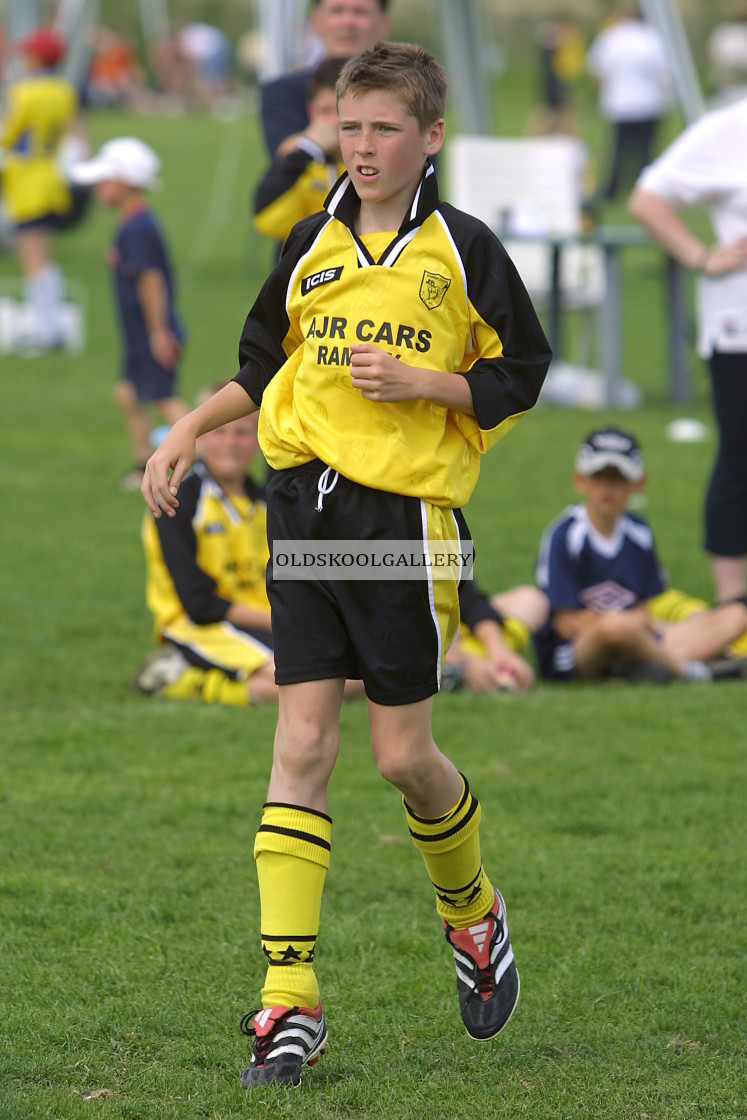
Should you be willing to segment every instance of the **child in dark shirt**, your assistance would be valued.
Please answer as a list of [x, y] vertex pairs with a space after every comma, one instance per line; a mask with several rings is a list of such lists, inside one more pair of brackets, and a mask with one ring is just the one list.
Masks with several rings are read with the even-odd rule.
[[125, 419], [135, 464], [120, 480], [122, 490], [139, 490], [146, 462], [152, 450], [150, 438], [151, 424], [149, 405], [170, 425], [188, 412], [187, 404], [176, 395], [177, 369], [185, 332], [174, 306], [174, 276], [164, 236], [144, 196], [156, 184], [161, 162], [155, 152], [138, 138], [126, 137], [107, 141], [93, 159], [77, 166], [72, 174], [76, 182], [96, 185], [96, 196], [103, 205], [118, 212], [120, 221], [109, 255], [123, 346], [123, 365], [115, 396]]

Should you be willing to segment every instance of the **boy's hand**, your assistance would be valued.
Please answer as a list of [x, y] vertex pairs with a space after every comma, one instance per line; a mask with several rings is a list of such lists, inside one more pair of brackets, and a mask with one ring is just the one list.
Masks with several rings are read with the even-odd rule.
[[339, 133], [337, 120], [332, 121], [322, 117], [318, 117], [310, 122], [303, 134], [320, 147], [327, 155], [339, 158], [340, 154]]
[[530, 688], [534, 679], [534, 673], [528, 662], [518, 654], [507, 647], [501, 650], [495, 651], [489, 656], [487, 663], [494, 680], [494, 687], [500, 690], [517, 691], [524, 692]]
[[719, 245], [712, 248], [708, 254], [703, 270], [707, 275], [715, 276], [747, 267], [747, 237], [743, 237], [733, 242], [725, 245]]
[[439, 406], [474, 415], [474, 407], [469, 383], [464, 377], [441, 371], [411, 366], [372, 344], [362, 343], [351, 346], [351, 371], [353, 387], [359, 389], [363, 397], [374, 401], [389, 402], [412, 400], [427, 400]]
[[171, 370], [175, 365], [181, 349], [181, 344], [172, 331], [167, 327], [160, 327], [151, 331], [149, 335], [149, 346], [153, 357], [164, 368]]
[[365, 398], [377, 401], [400, 401], [421, 397], [418, 387], [426, 371], [408, 365], [381, 349], [368, 343], [351, 345], [351, 370], [353, 386], [361, 391]]
[[191, 414], [176, 422], [157, 449], [147, 462], [141, 487], [141, 492], [148, 507], [156, 518], [160, 518], [163, 512], [174, 518], [179, 503], [176, 497], [179, 485], [196, 458], [196, 438], [193, 426], [190, 422]]

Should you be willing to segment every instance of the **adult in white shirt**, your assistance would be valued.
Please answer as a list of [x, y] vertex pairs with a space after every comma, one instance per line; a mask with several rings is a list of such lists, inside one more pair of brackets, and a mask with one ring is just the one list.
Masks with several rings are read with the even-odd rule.
[[[717, 595], [720, 600], [744, 596], [747, 547], [747, 97], [709, 113], [693, 124], [641, 175], [629, 203], [629, 211], [650, 230], [659, 243], [676, 259], [700, 273], [698, 287], [699, 353], [708, 361], [719, 444], [705, 502], [705, 547], [710, 556]], [[701, 204], [707, 207], [717, 240], [709, 247], [679, 216], [678, 209]]]
[[612, 151], [606, 183], [601, 193], [604, 199], [612, 199], [624, 184], [631, 184], [651, 158], [657, 125], [669, 106], [671, 74], [662, 40], [657, 30], [645, 22], [637, 11], [625, 14], [601, 31], [591, 44], [587, 57], [587, 68], [599, 83], [599, 113], [613, 125]]

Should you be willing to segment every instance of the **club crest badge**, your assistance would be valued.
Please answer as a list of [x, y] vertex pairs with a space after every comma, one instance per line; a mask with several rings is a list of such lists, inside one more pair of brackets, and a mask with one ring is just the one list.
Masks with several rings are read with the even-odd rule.
[[419, 294], [421, 300], [427, 308], [432, 310], [440, 306], [451, 282], [451, 280], [435, 273], [425, 270], [422, 279]]

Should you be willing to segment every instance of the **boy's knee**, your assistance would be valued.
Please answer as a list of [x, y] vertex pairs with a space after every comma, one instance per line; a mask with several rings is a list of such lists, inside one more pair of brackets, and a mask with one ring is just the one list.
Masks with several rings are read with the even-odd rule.
[[134, 389], [130, 382], [123, 379], [116, 382], [114, 390], [114, 395], [116, 403], [124, 410], [130, 410], [136, 407], [138, 403], [136, 394]]
[[328, 729], [313, 723], [306, 722], [285, 730], [278, 730], [274, 748], [274, 765], [281, 767], [286, 776], [300, 779], [331, 768], [334, 764], [339, 748], [339, 732], [335, 729]]
[[386, 781], [401, 790], [410, 788], [414, 780], [422, 769], [423, 753], [420, 743], [393, 740], [385, 743], [373, 741], [372, 748], [376, 764], [380, 774]]

